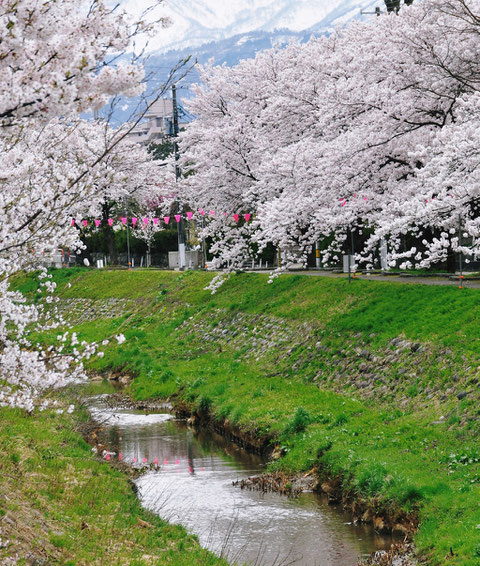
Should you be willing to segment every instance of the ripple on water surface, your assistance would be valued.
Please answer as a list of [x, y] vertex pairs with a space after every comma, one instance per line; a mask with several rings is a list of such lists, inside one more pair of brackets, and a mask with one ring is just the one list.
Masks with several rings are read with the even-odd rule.
[[92, 417], [106, 425], [110, 447], [122, 456], [125, 461], [135, 463], [158, 463], [158, 470], [149, 470], [136, 480], [142, 504], [168, 521], [182, 523], [188, 530], [198, 535], [201, 544], [233, 561], [247, 561], [258, 566], [284, 566], [291, 564], [302, 566], [353, 566], [360, 556], [381, 548], [388, 548], [392, 541], [391, 537], [378, 537], [370, 527], [350, 525], [348, 517], [341, 511], [325, 504], [324, 500], [312, 494], [303, 494], [297, 499], [289, 499], [278, 494], [244, 490], [232, 486], [232, 482], [261, 472], [266, 468], [261, 457], [247, 453], [220, 436], [206, 431], [194, 431], [168, 414], [152, 414], [121, 408], [107, 408], [104, 397], [98, 396], [91, 400]]

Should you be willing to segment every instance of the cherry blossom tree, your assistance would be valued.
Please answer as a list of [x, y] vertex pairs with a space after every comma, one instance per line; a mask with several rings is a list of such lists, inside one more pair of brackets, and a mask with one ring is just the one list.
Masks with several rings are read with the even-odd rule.
[[[478, 100], [480, 3], [476, 0], [426, 0], [367, 22], [355, 22], [328, 37], [313, 38], [306, 44], [267, 51], [232, 68], [207, 66], [201, 69], [202, 81], [189, 108], [197, 118], [182, 135], [183, 164], [196, 173], [184, 182], [185, 195], [200, 208], [227, 212], [227, 218], [217, 213], [204, 232], [215, 240], [217, 265], [240, 265], [254, 242], [261, 247], [272, 241], [284, 251], [284, 262], [303, 260], [318, 239], [330, 243], [323, 260], [338, 260], [338, 253], [349, 249], [348, 236], [353, 229], [359, 239], [357, 257], [372, 266], [381, 240], [388, 239], [391, 265], [428, 266], [459, 250], [474, 256], [478, 253], [475, 147]], [[254, 223], [241, 228], [230, 220], [232, 211], [254, 213]], [[412, 245], [405, 241], [406, 234], [412, 235]], [[463, 227], [458, 239], [458, 223]]]
[[[0, 11], [0, 175], [2, 221], [0, 227], [0, 405], [10, 405], [32, 410], [37, 405], [44, 406], [47, 392], [83, 375], [80, 360], [95, 353], [98, 345], [82, 342], [73, 334], [59, 334], [59, 347], [43, 349], [31, 343], [29, 333], [34, 330], [57, 327], [62, 322], [52, 317], [52, 311], [26, 303], [23, 297], [9, 288], [10, 277], [18, 271], [37, 267], [43, 255], [59, 247], [75, 247], [81, 244], [78, 232], [70, 223], [71, 218], [97, 215], [105, 199], [127, 196], [145, 203], [148, 193], [152, 199], [153, 184], [148, 182], [156, 168], [145, 150], [125, 141], [126, 134], [136, 122], [115, 130], [102, 121], [87, 122], [79, 118], [79, 113], [98, 109], [118, 94], [129, 96], [140, 94], [145, 89], [143, 68], [135, 54], [127, 64], [123, 54], [137, 35], [153, 32], [156, 22], [146, 17], [134, 19], [101, 1], [95, 0], [89, 4], [70, 1], [37, 0], [19, 0], [2, 4]], [[55, 286], [48, 274], [43, 270], [41, 289], [47, 304], [53, 301], [51, 294]]]
[[135, 95], [143, 91], [143, 67], [136, 61], [127, 64], [119, 55], [131, 46], [132, 39], [136, 36], [152, 32], [156, 29], [156, 23], [143, 14], [136, 20], [101, 0], [94, 0], [89, 3], [70, 0], [18, 0], [14, 2], [3, 2], [0, 8], [0, 51], [1, 55], [0, 82], [0, 118], [4, 127], [13, 124], [24, 118], [40, 118], [44, 120], [55, 116], [101, 108], [116, 94]]

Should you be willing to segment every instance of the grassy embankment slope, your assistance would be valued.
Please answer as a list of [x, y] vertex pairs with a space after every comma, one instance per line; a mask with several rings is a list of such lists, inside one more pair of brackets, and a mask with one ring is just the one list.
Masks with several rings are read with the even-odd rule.
[[[97, 339], [123, 332], [128, 340], [119, 347], [113, 340], [106, 348], [104, 358], [91, 362], [92, 371], [123, 371], [136, 377], [131, 386], [132, 395], [139, 399], [176, 395], [199, 412], [210, 411], [215, 418], [260, 436], [269, 436], [284, 455], [271, 466], [291, 473], [317, 467], [325, 484], [340, 487], [349, 499], [369, 502], [367, 516], [381, 518], [388, 514], [400, 522], [405, 513], [417, 513], [421, 524], [415, 539], [419, 553], [430, 564], [480, 565], [480, 449], [478, 425], [480, 326], [480, 292], [466, 289], [355, 280], [350, 286], [345, 280], [286, 275], [268, 285], [266, 276], [253, 274], [233, 276], [214, 296], [203, 289], [213, 276], [206, 273], [76, 271], [55, 272], [61, 298], [68, 305], [71, 321], [82, 338]], [[104, 318], [110, 299], [124, 300], [113, 318]], [[27, 280], [23, 289], [33, 288]], [[88, 310], [88, 320], [80, 321]]]

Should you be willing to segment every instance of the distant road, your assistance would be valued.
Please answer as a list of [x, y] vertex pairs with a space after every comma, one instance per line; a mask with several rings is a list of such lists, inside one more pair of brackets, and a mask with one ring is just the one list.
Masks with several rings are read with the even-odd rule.
[[[458, 287], [460, 283], [458, 279], [452, 280], [445, 277], [435, 277], [395, 276], [375, 275], [357, 275], [358, 280], [380, 281], [410, 284], [420, 284]], [[329, 271], [301, 270], [294, 270], [285, 272], [292, 275], [317, 276], [343, 279], [348, 278], [348, 274], [340, 273], [333, 273]], [[480, 280], [468, 281], [468, 275], [465, 275], [465, 279], [463, 283], [464, 288], [480, 289]], [[254, 271], [258, 273], [269, 273], [266, 271]]]

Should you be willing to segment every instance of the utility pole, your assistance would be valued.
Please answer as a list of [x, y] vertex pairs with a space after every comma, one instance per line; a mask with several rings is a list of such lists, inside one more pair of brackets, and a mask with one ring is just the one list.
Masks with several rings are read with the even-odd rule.
[[357, 278], [356, 273], [357, 269], [356, 268], [354, 254], [355, 254], [354, 243], [354, 237], [353, 230], [354, 229], [350, 228], [351, 249], [351, 256], [354, 263], [353, 262], [354, 271], [353, 278], [355, 279]]
[[127, 246], [127, 254], [128, 268], [130, 271], [132, 267], [131, 258], [130, 248], [129, 227], [129, 219], [128, 202], [127, 197], [125, 198], [126, 216]]
[[348, 263], [348, 280], [351, 284], [352, 276], [353, 272], [353, 279], [356, 279], [356, 267], [354, 263], [352, 265], [352, 260], [354, 260], [354, 239], [353, 232], [352, 228], [349, 229], [350, 237], [350, 249], [348, 249], [348, 245], [347, 243]]
[[[179, 157], [177, 138], [179, 132], [178, 115], [178, 110], [176, 90], [176, 86], [175, 83], [172, 87], [173, 117], [174, 141], [175, 165], [175, 170], [176, 182], [178, 182], [180, 175], [180, 171], [178, 163]], [[185, 235], [183, 219], [181, 215], [182, 212], [180, 200], [177, 200], [177, 212], [180, 216], [180, 220], [177, 224], [178, 234], [179, 267], [182, 269], [186, 267], [185, 246]]]
[[459, 218], [458, 231], [458, 246], [459, 248], [458, 252], [459, 272], [459, 288], [463, 290], [463, 280], [464, 278], [463, 273], [462, 258], [462, 254], [460, 249], [462, 236], [462, 218], [460, 214]]

